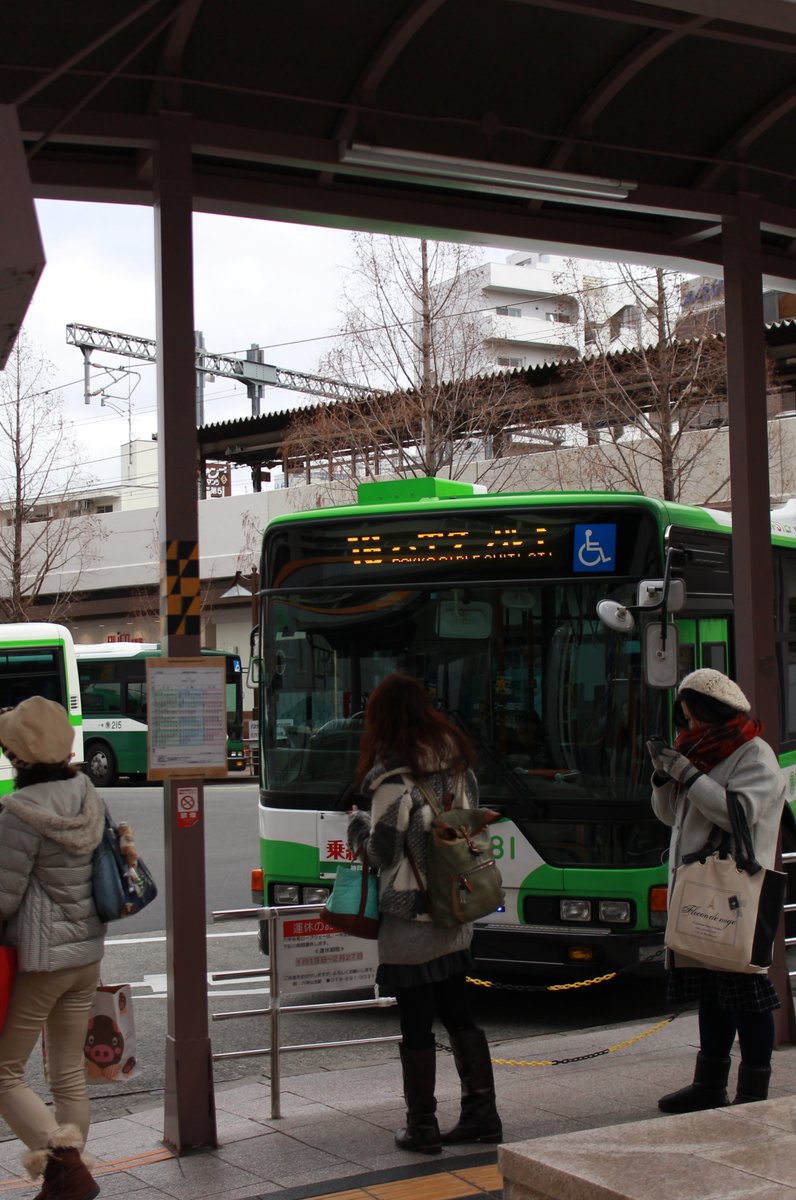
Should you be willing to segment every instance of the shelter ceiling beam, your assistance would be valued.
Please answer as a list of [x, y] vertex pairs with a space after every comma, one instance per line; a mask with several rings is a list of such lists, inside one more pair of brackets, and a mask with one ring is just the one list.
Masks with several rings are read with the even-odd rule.
[[561, 171], [574, 157], [574, 146], [570, 138], [583, 138], [591, 129], [595, 120], [630, 81], [640, 74], [648, 64], [669, 50], [672, 45], [704, 23], [704, 18], [697, 18], [674, 30], [658, 30], [632, 49], [593, 89], [578, 111], [571, 116], [564, 134], [565, 140], [554, 150], [545, 163], [548, 169]]
[[[367, 229], [375, 232], [412, 234], [441, 240], [464, 241], [527, 249], [531, 244], [544, 242], [550, 251], [577, 252], [632, 261], [652, 259], [679, 269], [721, 273], [721, 251], [697, 227], [693, 243], [686, 242], [685, 221], [710, 221], [715, 216], [730, 216], [736, 208], [732, 196], [722, 196], [720, 214], [691, 212], [674, 224], [658, 217], [651, 207], [646, 214], [630, 213], [623, 227], [602, 220], [593, 209], [587, 220], [583, 211], [536, 211], [500, 205], [470, 205], [464, 197], [435, 196], [432, 191], [410, 195], [384, 186], [363, 188], [338, 182], [323, 190], [313, 183], [252, 175], [247, 181], [206, 161], [197, 165], [194, 176], [194, 210], [203, 212], [346, 229]], [[74, 160], [65, 165], [52, 158], [34, 160], [30, 168], [35, 197], [116, 203], [151, 204], [151, 183], [138, 172], [138, 162], [132, 155], [128, 163], [92, 163], [88, 156], [79, 173], [74, 172]], [[765, 251], [762, 260], [767, 283], [788, 289], [796, 278], [796, 265], [790, 245], [779, 252]], [[796, 210], [762, 204], [762, 229], [792, 241], [796, 236]], [[656, 188], [663, 201], [686, 200], [690, 193]]]
[[[192, 121], [192, 154], [205, 158], [207, 162], [194, 164], [199, 176], [212, 171], [214, 161], [226, 172], [230, 160], [242, 169], [264, 167], [306, 172], [309, 181], [315, 184], [315, 173], [336, 176], [335, 187], [343, 187], [349, 178], [352, 184], [363, 179], [363, 169], [339, 162], [339, 148], [337, 139], [275, 134], [269, 131], [221, 125], [212, 122]], [[594, 206], [602, 206], [612, 213], [619, 210], [630, 213], [668, 213], [688, 219], [701, 220], [731, 215], [736, 209], [736, 199], [731, 193], [640, 183], [630, 198], [617, 205], [615, 200], [596, 201]], [[52, 145], [85, 146], [87, 150], [128, 148], [153, 151], [156, 143], [156, 125], [153, 117], [144, 115], [107, 119], [96, 113], [77, 113], [71, 121], [68, 129], [51, 138]], [[27, 141], [38, 140], [57, 122], [58, 114], [51, 110], [27, 110], [20, 118], [23, 138]], [[64, 164], [65, 184], [74, 176], [74, 162], [70, 160]], [[369, 189], [389, 189], [390, 184], [364, 180]], [[718, 164], [727, 170], [745, 165], [733, 162]], [[796, 226], [796, 211], [791, 211], [791, 227]], [[578, 198], [578, 207], [587, 206], [585, 198]], [[34, 182], [39, 165], [31, 165]]]
[[[512, 0], [513, 3], [599, 19], [663, 30], [678, 30], [693, 17], [693, 11], [684, 11], [681, 16], [674, 16], [670, 8], [646, 5], [645, 0]], [[693, 31], [694, 35], [709, 40], [733, 43], [765, 50], [788, 51], [796, 54], [796, 20], [771, 22], [772, 33], [768, 37], [744, 22], [742, 15], [736, 4], [734, 11], [728, 11], [721, 19], [717, 14], [707, 23]], [[748, 0], [744, 0], [744, 7], [748, 6]]]
[[14, 103], [19, 109], [34, 97], [76, 66], [158, 4], [161, 0], [145, 0], [145, 2], [112, 26], [83, 46], [75, 53], [51, 70], [44, 70], [33, 84], [15, 97]]
[[147, 110], [154, 113], [164, 108], [170, 108], [173, 112], [183, 107], [183, 92], [182, 81], [179, 77], [185, 48], [202, 6], [203, 0], [182, 0], [166, 37], [159, 61], [158, 74], [164, 77], [162, 81], [153, 86]]
[[335, 137], [339, 140], [347, 141], [352, 135], [360, 116], [357, 106], [370, 101], [374, 93], [402, 52], [423, 27], [446, 2], [446, 0], [416, 0], [392, 27], [376, 51], [372, 54], [367, 66], [350, 92], [345, 111], [336, 128]]
[[[745, 122], [724, 144], [716, 155], [716, 159], [723, 159], [731, 156], [744, 158], [753, 142], [763, 135], [796, 107], [796, 84], [778, 95]], [[713, 188], [728, 168], [718, 162], [711, 166], [707, 166], [694, 183], [697, 188]]]

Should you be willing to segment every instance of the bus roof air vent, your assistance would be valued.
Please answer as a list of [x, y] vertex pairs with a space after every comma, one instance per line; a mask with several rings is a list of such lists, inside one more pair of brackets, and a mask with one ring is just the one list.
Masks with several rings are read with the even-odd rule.
[[393, 503], [404, 503], [430, 499], [449, 499], [461, 497], [470, 497], [487, 490], [481, 485], [454, 480], [430, 477], [411, 477], [360, 483], [358, 487], [358, 503], [379, 505]]

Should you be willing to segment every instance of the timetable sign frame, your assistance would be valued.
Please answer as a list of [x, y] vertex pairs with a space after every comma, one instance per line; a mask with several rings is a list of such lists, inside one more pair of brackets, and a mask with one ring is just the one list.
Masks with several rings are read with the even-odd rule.
[[148, 739], [147, 777], [152, 781], [183, 777], [226, 778], [228, 774], [226, 712], [226, 660], [204, 657], [166, 658], [146, 659]]

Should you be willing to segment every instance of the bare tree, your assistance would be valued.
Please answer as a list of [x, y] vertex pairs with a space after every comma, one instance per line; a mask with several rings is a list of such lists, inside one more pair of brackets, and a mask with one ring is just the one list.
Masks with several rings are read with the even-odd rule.
[[7, 622], [33, 619], [63, 620], [79, 585], [81, 573], [103, 535], [95, 516], [76, 513], [75, 493], [89, 483], [80, 466], [82, 458], [66, 424], [60, 394], [48, 386], [52, 368], [21, 333], [0, 377], [0, 433], [4, 448], [0, 468], [0, 617]]
[[365, 476], [380, 474], [461, 477], [477, 460], [488, 460], [493, 483], [497, 465], [511, 452], [511, 433], [527, 434], [535, 422], [527, 385], [510, 375], [493, 375], [484, 337], [476, 252], [469, 246], [360, 234], [354, 236], [355, 267], [344, 294], [343, 320], [337, 347], [318, 368], [325, 374], [370, 387], [373, 393], [365, 401], [332, 403], [295, 417], [282, 447], [289, 472], [304, 469], [308, 481], [322, 470], [327, 479], [351, 483]]
[[707, 445], [727, 423], [725, 345], [715, 332], [714, 309], [690, 313], [685, 327], [680, 300], [680, 277], [661, 268], [617, 266], [612, 266], [610, 275], [587, 280], [581, 296], [586, 353], [582, 359], [562, 366], [558, 386], [560, 402], [576, 415], [590, 452], [580, 456], [581, 485], [650, 491], [668, 500], [679, 500], [689, 488], [704, 491], [703, 502], [707, 502], [725, 486], [727, 478], [704, 477]]

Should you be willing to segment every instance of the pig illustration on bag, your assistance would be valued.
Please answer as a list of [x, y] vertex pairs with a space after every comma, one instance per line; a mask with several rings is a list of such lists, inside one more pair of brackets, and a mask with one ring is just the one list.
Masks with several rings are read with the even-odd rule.
[[88, 1024], [84, 1048], [85, 1067], [87, 1076], [91, 1081], [124, 1082], [137, 1074], [136, 1047], [136, 1037], [130, 984], [114, 985], [100, 985], [97, 990]]
[[89, 1020], [84, 1052], [87, 1059], [98, 1067], [106, 1067], [114, 1065], [121, 1060], [124, 1050], [124, 1039], [121, 1031], [116, 1023], [110, 1016], [99, 1015]]

